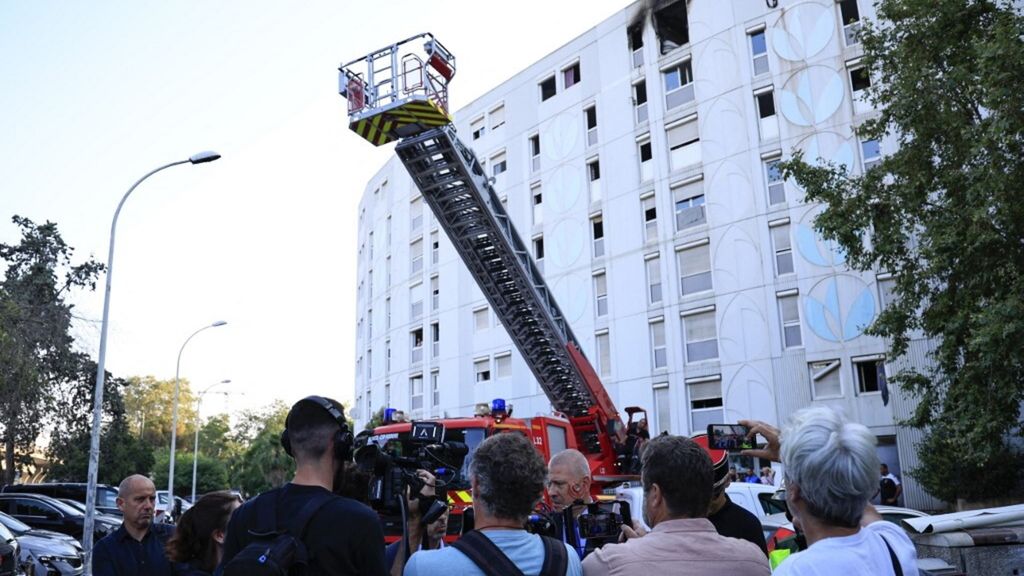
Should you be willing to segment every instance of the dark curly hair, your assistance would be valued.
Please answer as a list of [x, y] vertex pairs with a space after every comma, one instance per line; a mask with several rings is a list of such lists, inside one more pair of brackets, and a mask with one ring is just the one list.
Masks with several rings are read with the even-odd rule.
[[203, 570], [213, 573], [218, 561], [216, 544], [213, 539], [213, 532], [217, 530], [226, 531], [228, 522], [235, 507], [239, 500], [237, 496], [227, 491], [210, 492], [203, 496], [188, 510], [180, 518], [173, 536], [169, 540], [166, 545], [167, 556], [172, 562], [183, 563], [193, 563]]
[[515, 432], [508, 432], [495, 435], [482, 442], [474, 453], [470, 468], [471, 475], [477, 479], [477, 489], [473, 496], [474, 506], [484, 507], [490, 514], [499, 518], [510, 519], [524, 522], [542, 496], [546, 475], [545, 462], [533, 445], [523, 434]]

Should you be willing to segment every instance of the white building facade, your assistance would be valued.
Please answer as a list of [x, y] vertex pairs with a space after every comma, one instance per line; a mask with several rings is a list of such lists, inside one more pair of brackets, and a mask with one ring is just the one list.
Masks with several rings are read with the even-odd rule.
[[[855, 29], [874, 12], [868, 0], [809, 0], [771, 9], [762, 2], [635, 2], [455, 113], [458, 132], [483, 163], [516, 228], [533, 254], [586, 353], [618, 407], [643, 406], [654, 431], [696, 435], [710, 423], [752, 418], [780, 424], [795, 410], [815, 403], [836, 406], [877, 433], [881, 458], [898, 473], [916, 465], [915, 432], [896, 425], [914, 406], [895, 388], [887, 406], [881, 398], [886, 379], [885, 342], [862, 332], [885, 305], [890, 284], [885, 275], [849, 271], [843, 253], [814, 233], [813, 220], [823, 207], [805, 203], [800, 188], [781, 179], [775, 166], [795, 149], [860, 171], [877, 161], [889, 142], [859, 141], [854, 129], [874, 113], [860, 92], [873, 80], [861, 71]], [[381, 406], [396, 407], [416, 417], [468, 416], [476, 403], [504, 397], [522, 418], [549, 411], [551, 406], [396, 157], [368, 183], [360, 206], [355, 393], [359, 427]], [[904, 473], [906, 505], [925, 509], [936, 506]], [[923, 361], [924, 343], [916, 343], [910, 361]]]

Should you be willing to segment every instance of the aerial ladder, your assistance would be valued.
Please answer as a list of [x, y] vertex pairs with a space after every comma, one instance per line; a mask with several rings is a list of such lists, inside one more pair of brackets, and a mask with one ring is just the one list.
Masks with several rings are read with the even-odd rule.
[[[621, 479], [627, 434], [619, 413], [581, 348], [580, 344], [472, 150], [458, 138], [448, 107], [448, 86], [456, 71], [455, 57], [431, 34], [424, 32], [340, 66], [339, 91], [348, 102], [349, 128], [377, 147], [397, 140], [396, 152], [405, 167], [554, 408], [569, 420], [576, 447], [588, 457], [596, 481]], [[642, 409], [629, 409], [630, 419]]]

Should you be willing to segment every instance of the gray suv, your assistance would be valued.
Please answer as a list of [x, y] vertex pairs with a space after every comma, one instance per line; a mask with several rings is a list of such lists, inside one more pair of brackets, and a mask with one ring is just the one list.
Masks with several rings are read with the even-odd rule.
[[80, 576], [84, 571], [83, 549], [80, 543], [71, 536], [46, 530], [37, 530], [4, 513], [0, 513], [0, 524], [11, 532], [16, 538], [20, 546], [19, 565], [28, 574], [54, 576]]

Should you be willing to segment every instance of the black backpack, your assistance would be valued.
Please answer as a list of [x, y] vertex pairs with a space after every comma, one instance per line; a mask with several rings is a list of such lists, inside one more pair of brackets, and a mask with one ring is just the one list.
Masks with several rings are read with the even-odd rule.
[[255, 504], [256, 527], [247, 531], [252, 540], [224, 565], [223, 576], [297, 576], [306, 574], [310, 564], [310, 558], [303, 541], [307, 524], [319, 509], [336, 497], [327, 491], [314, 495], [293, 518], [284, 530], [279, 529], [276, 511], [279, 493], [258, 495]]

